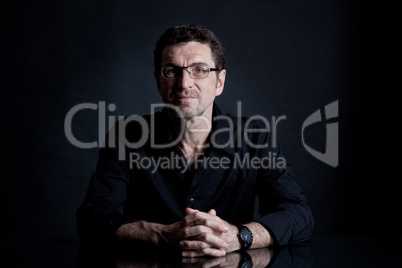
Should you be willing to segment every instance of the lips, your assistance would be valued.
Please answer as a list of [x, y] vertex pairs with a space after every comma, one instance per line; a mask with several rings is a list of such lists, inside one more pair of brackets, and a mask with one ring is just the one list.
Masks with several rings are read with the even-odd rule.
[[193, 96], [190, 96], [184, 95], [182, 96], [178, 96], [175, 98], [180, 99], [185, 99], [183, 100], [188, 99], [193, 99], [197, 97]]
[[182, 102], [194, 100], [200, 98], [199, 93], [194, 90], [176, 90], [178, 91], [173, 91], [171, 97], [172, 95], [172, 100], [176, 101], [177, 102]]
[[186, 95], [176, 95], [174, 98], [179, 101], [186, 101], [190, 100], [198, 98], [196, 97], [198, 96]]

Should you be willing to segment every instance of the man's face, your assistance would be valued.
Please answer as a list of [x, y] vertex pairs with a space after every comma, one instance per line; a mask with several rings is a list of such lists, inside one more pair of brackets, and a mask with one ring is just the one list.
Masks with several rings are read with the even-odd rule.
[[[199, 79], [191, 78], [185, 68], [177, 78], [166, 79], [159, 73], [155, 74], [159, 92], [164, 103], [177, 106], [186, 119], [190, 119], [196, 116], [205, 116], [211, 120], [214, 99], [222, 93], [224, 85], [226, 71], [222, 70], [219, 74], [219, 79], [215, 72], [210, 72], [207, 77]], [[171, 45], [164, 48], [162, 55], [162, 59], [161, 66], [190, 66], [196, 63], [198, 64], [202, 63], [208, 65], [211, 69], [216, 67], [213, 59], [210, 47], [206, 44], [191, 41], [187, 43]]]

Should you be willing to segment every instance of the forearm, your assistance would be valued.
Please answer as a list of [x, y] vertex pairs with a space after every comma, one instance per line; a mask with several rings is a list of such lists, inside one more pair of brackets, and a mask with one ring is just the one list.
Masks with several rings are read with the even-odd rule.
[[156, 245], [162, 244], [165, 240], [162, 235], [166, 226], [161, 224], [148, 222], [144, 221], [135, 221], [137, 222], [127, 223], [122, 225], [116, 230], [115, 237], [119, 240], [137, 241], [149, 243]]
[[248, 227], [252, 233], [253, 235], [253, 240], [252, 244], [250, 248], [262, 248], [270, 246], [274, 244], [274, 241], [267, 229], [257, 222], [250, 222], [252, 223], [244, 224], [244, 225]]
[[[260, 248], [264, 248], [270, 246], [274, 244], [273, 239], [269, 233], [266, 228], [263, 227], [260, 223], [256, 222], [251, 222], [243, 225], [249, 228], [253, 235], [253, 241], [250, 248], [253, 249]], [[227, 249], [227, 253], [232, 252], [241, 249], [241, 245], [239, 237], [239, 231], [237, 227], [232, 224], [229, 228], [230, 231], [225, 235], [225, 239], [229, 241], [229, 246]]]

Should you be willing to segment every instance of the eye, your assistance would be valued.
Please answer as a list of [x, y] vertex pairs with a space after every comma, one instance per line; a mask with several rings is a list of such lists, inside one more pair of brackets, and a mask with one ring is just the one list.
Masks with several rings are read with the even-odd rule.
[[165, 67], [165, 72], [168, 74], [176, 74], [178, 72], [177, 69], [178, 68], [172, 67]]
[[167, 77], [171, 78], [169, 77], [174, 77], [180, 72], [179, 68], [172, 66], [165, 66], [167, 67], [163, 67], [163, 76]]
[[208, 72], [208, 67], [206, 66], [194, 66], [193, 69], [195, 73], [203, 73]]

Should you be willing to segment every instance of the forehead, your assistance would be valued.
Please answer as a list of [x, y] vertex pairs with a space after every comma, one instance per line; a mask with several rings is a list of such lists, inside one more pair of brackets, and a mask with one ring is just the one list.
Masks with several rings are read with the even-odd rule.
[[176, 65], [180, 65], [187, 66], [192, 63], [198, 62], [202, 62], [208, 64], [212, 66], [214, 63], [211, 50], [208, 44], [203, 44], [198, 42], [190, 41], [192, 42], [173, 44], [175, 45], [170, 45], [165, 47], [162, 53], [162, 66], [168, 63], [171, 63]]

